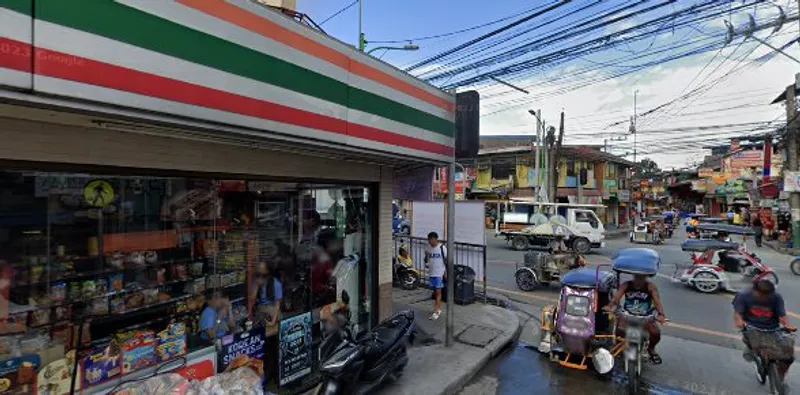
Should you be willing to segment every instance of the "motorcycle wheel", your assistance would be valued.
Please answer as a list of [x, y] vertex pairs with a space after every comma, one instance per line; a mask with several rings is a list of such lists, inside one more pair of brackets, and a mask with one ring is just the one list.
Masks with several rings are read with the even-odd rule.
[[517, 285], [522, 291], [529, 292], [535, 290], [537, 284], [537, 280], [534, 274], [527, 270], [520, 270], [516, 275], [516, 281]]
[[337, 395], [341, 393], [341, 384], [333, 380], [328, 379], [324, 381], [320, 384], [318, 388], [317, 395]]
[[639, 376], [637, 370], [636, 361], [626, 361], [626, 374], [628, 381], [628, 394], [633, 395], [638, 394], [639, 386]]
[[777, 371], [777, 364], [773, 362], [768, 364], [768, 372], [770, 384], [771, 393], [775, 395], [784, 395], [786, 392], [784, 383], [780, 381]]
[[795, 275], [800, 275], [800, 259], [794, 259], [790, 264], [790, 268], [791, 272]]
[[402, 278], [402, 288], [406, 290], [412, 290], [417, 288], [419, 279], [417, 275], [411, 271], [407, 271]]

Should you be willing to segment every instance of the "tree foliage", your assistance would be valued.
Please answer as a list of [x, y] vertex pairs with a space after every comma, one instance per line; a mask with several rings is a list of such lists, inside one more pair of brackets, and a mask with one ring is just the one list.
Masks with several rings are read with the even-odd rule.
[[658, 175], [661, 171], [656, 162], [649, 158], [644, 158], [635, 165], [635, 176], [641, 178], [645, 178], [652, 177]]

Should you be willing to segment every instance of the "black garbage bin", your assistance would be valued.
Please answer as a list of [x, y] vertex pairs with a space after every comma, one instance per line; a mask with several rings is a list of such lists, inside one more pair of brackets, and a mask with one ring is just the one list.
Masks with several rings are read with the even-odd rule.
[[466, 305], [473, 303], [475, 296], [475, 289], [474, 285], [476, 273], [472, 268], [464, 265], [454, 265], [454, 275], [455, 279], [454, 286], [454, 300], [456, 304]]

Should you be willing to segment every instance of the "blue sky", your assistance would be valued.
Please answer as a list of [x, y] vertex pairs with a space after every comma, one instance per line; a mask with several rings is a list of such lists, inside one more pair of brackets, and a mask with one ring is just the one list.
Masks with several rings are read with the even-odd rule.
[[[363, 28], [368, 40], [391, 40], [411, 38], [449, 32], [499, 19], [532, 7], [533, 2], [514, 0], [497, 0], [490, 2], [478, 0], [363, 0]], [[329, 34], [341, 40], [355, 45], [357, 41], [358, 23], [358, 4], [321, 26]], [[463, 35], [449, 38], [419, 42], [420, 50], [412, 54], [397, 52], [388, 53], [382, 58], [397, 64], [404, 64], [443, 49], [459, 44], [462, 40], [474, 37], [474, 35]], [[298, 9], [309, 15], [318, 23], [350, 4], [353, 0], [298, 0]]]
[[[481, 134], [533, 134], [536, 126], [527, 109], [542, 109], [545, 119], [555, 121], [562, 110], [567, 114], [565, 140], [571, 144], [609, 142], [610, 151], [622, 155], [633, 153], [633, 143], [627, 133], [633, 109], [634, 92], [638, 90], [638, 110], [640, 114], [675, 100], [687, 92], [701, 88], [701, 92], [658, 113], [640, 118], [637, 145], [638, 157], [649, 156], [665, 167], [682, 167], [702, 159], [705, 154], [699, 147], [708, 143], [725, 143], [737, 130], [669, 133], [665, 129], [727, 124], [773, 121], [777, 127], [783, 120], [783, 107], [768, 104], [792, 80], [800, 65], [782, 56], [772, 56], [765, 62], [753, 62], [757, 57], [774, 52], [751, 39], [737, 39], [721, 49], [652, 67], [610, 80], [584, 85], [582, 81], [624, 71], [629, 65], [646, 63], [649, 59], [625, 60], [650, 48], [668, 47], [686, 41], [711, 37], [709, 42], [721, 42], [725, 33], [724, 17], [678, 30], [665, 28], [653, 39], [622, 46], [611, 46], [605, 50], [515, 76], [512, 82], [532, 92], [527, 95], [485, 80], [477, 86], [482, 98]], [[491, 2], [474, 0], [364, 0], [363, 28], [368, 41], [395, 40], [445, 33], [497, 20], [553, 1], [496, 0]], [[422, 48], [414, 52], [377, 52], [373, 55], [402, 68], [469, 40], [517, 18], [487, 27], [444, 38], [414, 42]], [[534, 20], [533, 24], [554, 21], [546, 27], [506, 42], [498, 42], [490, 51], [548, 34], [575, 20], [591, 17], [613, 7], [636, 3], [631, 0], [610, 0], [584, 13], [574, 13], [571, 19], [558, 17], [594, 1], [576, 0], [568, 5]], [[797, 15], [797, 2], [793, 0], [774, 0], [727, 17], [739, 29], [747, 25], [749, 13], [760, 23], [774, 20], [778, 12], [774, 4], [781, 4], [788, 15]], [[353, 45], [357, 42], [358, 4], [322, 25], [328, 34]], [[349, 0], [298, 0], [298, 8], [319, 23], [353, 1]], [[608, 27], [597, 35], [579, 38], [576, 42], [615, 32], [684, 7], [700, 0], [681, 0], [674, 4]], [[798, 34], [798, 22], [792, 22], [783, 27], [777, 36], [769, 36], [771, 28], [756, 34], [779, 47]], [[622, 66], [586, 71], [594, 66], [615, 61]], [[532, 59], [549, 52], [550, 47], [524, 56], [521, 60]], [[441, 70], [450, 70], [464, 63], [430, 65]], [[800, 45], [787, 48], [788, 53], [800, 58]], [[662, 2], [653, 0], [644, 3], [649, 6]], [[471, 72], [460, 75], [463, 79], [472, 76]], [[475, 70], [475, 75], [492, 67]]]

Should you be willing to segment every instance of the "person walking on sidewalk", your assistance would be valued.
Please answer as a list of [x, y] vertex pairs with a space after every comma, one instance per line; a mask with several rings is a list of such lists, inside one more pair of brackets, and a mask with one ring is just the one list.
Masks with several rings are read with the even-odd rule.
[[434, 313], [428, 318], [435, 321], [440, 317], [442, 309], [441, 308], [442, 290], [444, 287], [445, 265], [447, 252], [445, 246], [439, 240], [439, 235], [435, 232], [429, 232], [428, 237], [429, 248], [426, 250], [425, 263], [429, 271], [429, 279], [431, 288], [434, 290], [435, 304]]
[[755, 242], [757, 247], [762, 247], [763, 231], [763, 224], [761, 220], [760, 216], [757, 211], [753, 216], [752, 223], [751, 225], [754, 231], [755, 238]]

